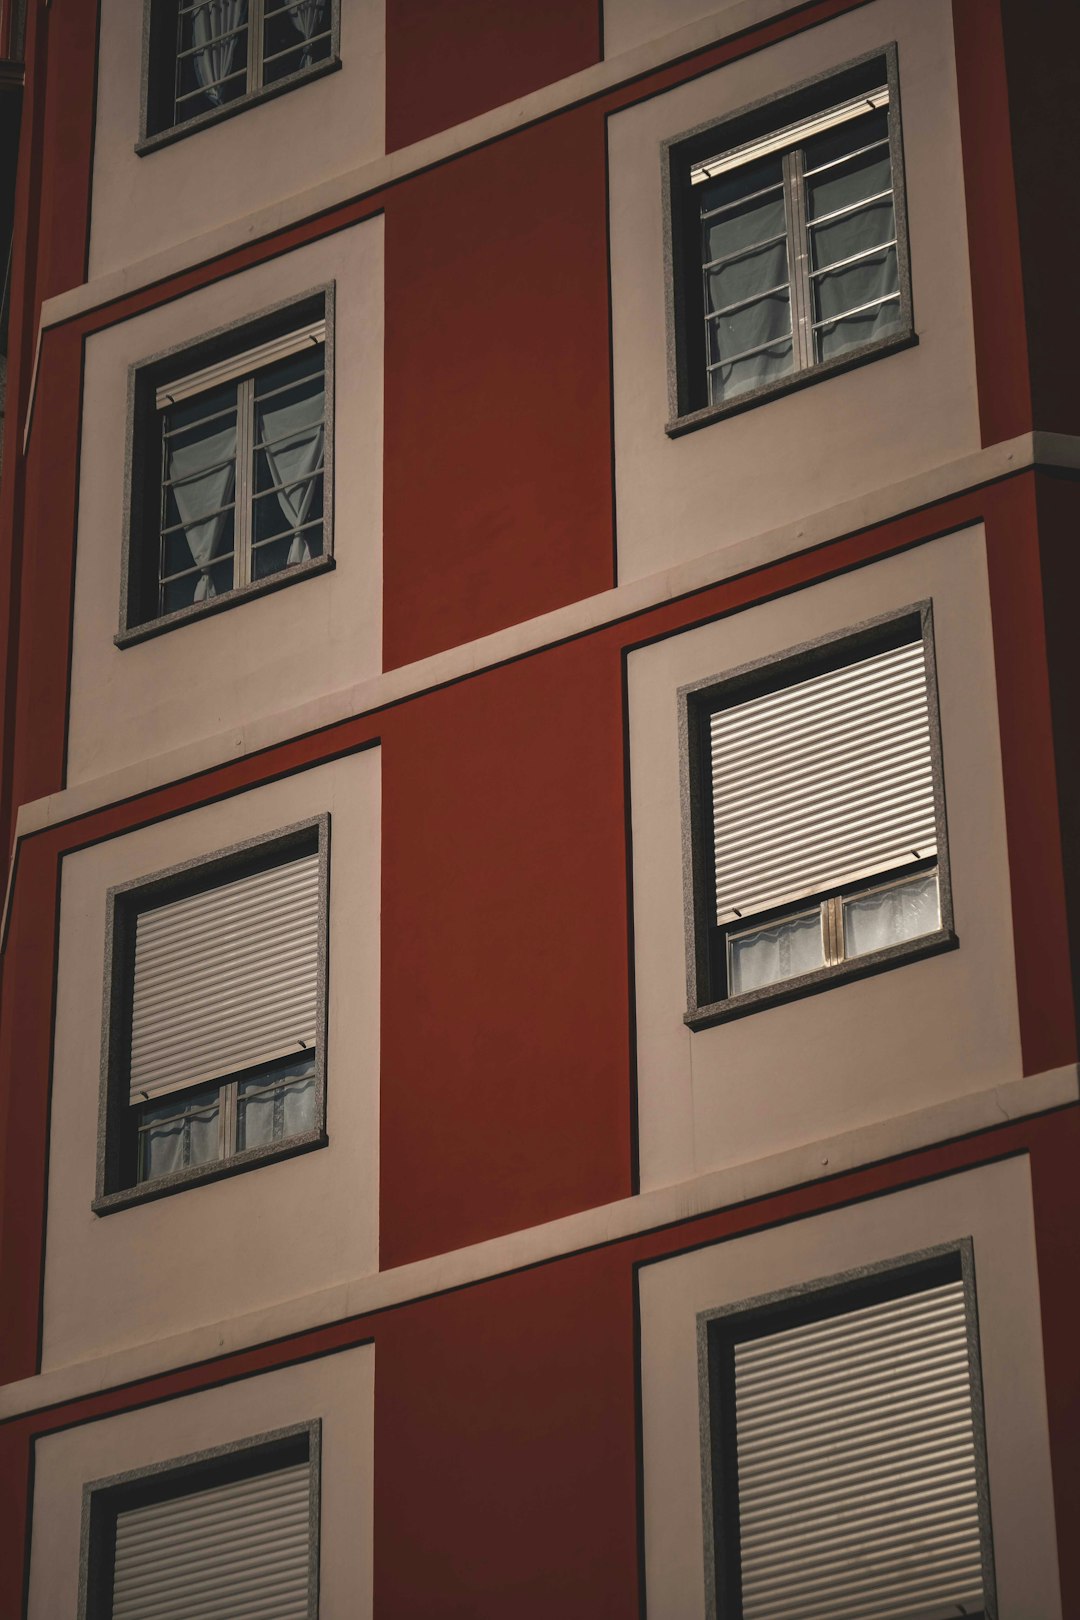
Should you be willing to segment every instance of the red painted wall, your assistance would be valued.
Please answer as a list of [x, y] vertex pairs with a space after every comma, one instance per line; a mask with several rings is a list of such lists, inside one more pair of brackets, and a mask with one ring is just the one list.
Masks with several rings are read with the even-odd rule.
[[597, 62], [601, 52], [602, 0], [451, 0], [386, 0], [386, 149], [394, 151], [529, 93]]
[[444, 689], [400, 708], [383, 731], [383, 900], [380, 1263], [390, 1267], [630, 1194], [631, 1113], [621, 677], [618, 647], [606, 638], [586, 638]]
[[604, 589], [613, 583], [605, 149], [602, 117], [591, 107], [522, 132], [412, 180], [390, 199], [386, 219], [386, 293], [384, 520], [384, 663], [392, 668]]
[[594, 1252], [428, 1301], [388, 1316], [376, 1328], [375, 1613], [383, 1620], [545, 1620], [556, 1615], [586, 1620], [626, 1620], [637, 1612], [633, 1294], [628, 1252]]

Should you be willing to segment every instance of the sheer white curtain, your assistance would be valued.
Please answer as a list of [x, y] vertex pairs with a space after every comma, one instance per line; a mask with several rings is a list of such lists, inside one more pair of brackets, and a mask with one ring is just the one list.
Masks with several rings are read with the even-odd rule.
[[929, 873], [895, 887], [854, 897], [844, 903], [845, 950], [848, 956], [857, 956], [933, 932], [940, 926], [938, 879], [935, 873]]
[[[295, 27], [305, 41], [309, 41], [325, 30], [326, 22], [327, 0], [296, 0], [288, 6], [289, 14]], [[303, 67], [311, 67], [312, 55], [309, 49], [302, 54], [301, 62]]]
[[237, 432], [234, 420], [212, 436], [185, 444], [179, 443], [180, 434], [171, 442], [168, 458], [168, 475], [172, 483], [172, 491], [193, 564], [202, 570], [192, 600], [202, 601], [217, 594], [210, 570], [230, 513], [219, 509], [232, 503], [235, 485]]
[[776, 923], [731, 939], [731, 975], [730, 994], [740, 994], [810, 972], [822, 966], [824, 961], [820, 912], [816, 912]]
[[196, 49], [192, 59], [197, 82], [210, 102], [216, 106], [223, 101], [221, 81], [233, 71], [242, 35], [235, 32], [246, 20], [247, 0], [206, 0], [192, 13], [192, 44]]
[[322, 467], [324, 446], [323, 393], [310, 397], [282, 401], [280, 397], [257, 405], [256, 434], [262, 445], [273, 484], [283, 486], [276, 491], [279, 505], [293, 536], [287, 559], [288, 565], [310, 560], [312, 555], [305, 535], [300, 532], [310, 513], [318, 481], [315, 476]]

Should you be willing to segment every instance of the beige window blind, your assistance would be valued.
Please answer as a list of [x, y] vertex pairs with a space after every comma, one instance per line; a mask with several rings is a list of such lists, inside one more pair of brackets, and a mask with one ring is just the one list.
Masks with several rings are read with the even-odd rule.
[[316, 1037], [319, 955], [319, 856], [314, 853], [141, 913], [137, 917], [131, 1035], [130, 1100], [133, 1104], [315, 1047]]
[[311, 1538], [310, 1519], [310, 1463], [303, 1463], [117, 1514], [112, 1620], [307, 1620], [309, 1612]]
[[984, 1600], [972, 1395], [963, 1283], [958, 1281], [735, 1345], [735, 1395], [738, 1444], [738, 1498], [744, 1620], [944, 1620], [944, 1616], [981, 1613]]
[[933, 768], [923, 642], [919, 640], [713, 713], [710, 719], [716, 918], [720, 924], [937, 853]]

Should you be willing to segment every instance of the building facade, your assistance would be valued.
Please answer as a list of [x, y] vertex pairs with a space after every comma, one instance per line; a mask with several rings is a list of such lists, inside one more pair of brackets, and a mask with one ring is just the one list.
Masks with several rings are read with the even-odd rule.
[[1080, 918], [1074, 641], [1080, 430], [1070, 325], [1057, 316], [1077, 220], [1059, 196], [1078, 121], [1076, 14], [1047, 0], [162, 0], [28, 0], [0, 520], [5, 674], [0, 1289], [0, 1613], [30, 1620], [306, 1616], [736, 1620], [1064, 1620], [1080, 1612], [1076, 950]]

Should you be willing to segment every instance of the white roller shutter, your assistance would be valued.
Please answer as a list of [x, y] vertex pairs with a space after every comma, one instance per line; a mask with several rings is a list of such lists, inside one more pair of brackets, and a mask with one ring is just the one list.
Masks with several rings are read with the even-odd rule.
[[712, 714], [710, 721], [717, 922], [722, 923], [936, 853], [936, 839], [932, 755], [923, 644], [920, 640]]
[[317, 1019], [319, 898], [319, 856], [315, 853], [139, 914], [137, 919], [132, 1019], [130, 1101], [135, 1103], [279, 1058], [315, 1048]]
[[228, 381], [247, 376], [261, 368], [302, 350], [325, 343], [326, 335], [325, 319], [320, 320], [262, 344], [237, 356], [218, 362], [175, 382], [160, 386], [156, 391], [156, 406], [158, 410]]
[[916, 1294], [735, 1345], [735, 1382], [743, 1607], [744, 1620], [929, 1620], [983, 1610], [983, 1585], [974, 1432], [963, 1285], [958, 1280]]
[[309, 1614], [310, 1498], [310, 1464], [304, 1463], [117, 1515], [112, 1620], [305, 1620]]

